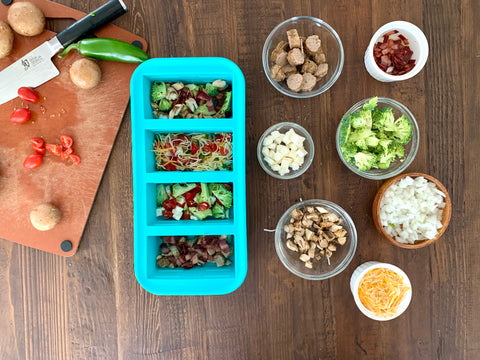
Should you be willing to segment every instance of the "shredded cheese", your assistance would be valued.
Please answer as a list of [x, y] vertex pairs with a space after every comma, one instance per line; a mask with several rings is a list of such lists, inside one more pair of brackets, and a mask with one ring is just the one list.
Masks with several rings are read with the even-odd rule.
[[405, 294], [411, 288], [404, 284], [403, 277], [390, 269], [382, 268], [377, 268], [369, 271], [365, 274], [360, 283], [358, 290], [358, 295], [361, 302], [367, 309], [373, 312], [376, 316], [380, 316], [385, 318], [389, 318], [395, 315], [398, 306], [402, 300]]

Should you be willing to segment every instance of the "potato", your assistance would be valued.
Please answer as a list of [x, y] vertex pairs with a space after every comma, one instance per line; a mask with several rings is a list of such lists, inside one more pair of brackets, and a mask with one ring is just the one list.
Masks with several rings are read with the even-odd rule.
[[59, 209], [50, 203], [44, 203], [37, 206], [31, 211], [30, 215], [30, 219], [33, 226], [38, 230], [42, 231], [46, 231], [54, 228], [60, 221], [61, 217], [61, 213]]
[[7, 17], [10, 25], [15, 32], [24, 36], [33, 36], [38, 35], [44, 31], [46, 21], [43, 12], [34, 4], [30, 2], [16, 2], [9, 7]]
[[0, 58], [3, 58], [9, 55], [11, 51], [13, 46], [14, 34], [9, 25], [3, 21], [0, 20]]
[[80, 88], [85, 89], [92, 89], [100, 83], [102, 73], [99, 65], [93, 60], [87, 58], [83, 58], [75, 61], [72, 65], [70, 69], [70, 77], [73, 83]]

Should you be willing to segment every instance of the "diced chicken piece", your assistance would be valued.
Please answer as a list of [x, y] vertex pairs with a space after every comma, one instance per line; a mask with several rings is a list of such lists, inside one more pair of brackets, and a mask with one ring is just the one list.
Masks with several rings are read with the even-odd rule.
[[305, 267], [309, 268], [310, 269], [314, 268], [313, 267], [313, 263], [310, 261], [306, 261], [305, 263]]
[[317, 68], [317, 64], [313, 61], [309, 59], [306, 59], [301, 69], [301, 73], [306, 74], [304, 73], [309, 73], [313, 74], [316, 72]]
[[303, 85], [303, 75], [296, 73], [298, 74], [293, 74], [287, 77], [287, 85], [289, 89], [295, 92], [297, 92], [301, 90]]
[[287, 35], [289, 47], [292, 49], [295, 48], [300, 48], [302, 45], [300, 37], [298, 33], [297, 29], [291, 29], [287, 31]]
[[287, 64], [287, 52], [281, 49], [275, 49], [272, 53], [270, 59], [276, 64], [283, 66]]
[[323, 63], [326, 63], [326, 57], [322, 50], [312, 55], [311, 56], [312, 60], [317, 64], [319, 65]]
[[271, 76], [274, 80], [279, 82], [284, 80], [286, 77], [286, 75], [281, 66], [277, 64], [276, 64], [271, 67], [270, 74]]
[[317, 78], [313, 75], [312, 74], [307, 72], [308, 73], [303, 74], [303, 80], [302, 91], [310, 91], [315, 87], [317, 80]]
[[302, 52], [299, 48], [294, 48], [288, 52], [287, 56], [287, 60], [290, 65], [295, 66], [301, 65], [303, 64], [305, 60], [304, 56]]
[[304, 262], [306, 262], [310, 260], [310, 256], [307, 254], [303, 254], [300, 256], [300, 260]]
[[284, 66], [283, 65], [282, 69], [285, 74], [287, 78], [291, 75], [296, 74], [298, 72], [296, 67], [289, 64], [288, 64]]
[[317, 53], [321, 47], [321, 41], [318, 36], [319, 35], [312, 35], [308, 37], [307, 37], [305, 41], [304, 46], [305, 52], [312, 55]]
[[314, 75], [317, 79], [320, 79], [326, 75], [328, 71], [328, 64], [326, 63], [322, 63], [324, 64], [319, 64], [316, 71]]

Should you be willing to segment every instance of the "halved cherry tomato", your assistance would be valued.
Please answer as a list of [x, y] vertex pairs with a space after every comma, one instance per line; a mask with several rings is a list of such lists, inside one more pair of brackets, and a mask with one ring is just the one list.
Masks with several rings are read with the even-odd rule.
[[183, 134], [181, 134], [177, 136], [177, 139], [179, 139], [183, 141], [190, 141], [190, 139], [187, 135]]
[[229, 152], [228, 150], [223, 147], [218, 147], [218, 153], [219, 151], [220, 155], [224, 156], [227, 156]]
[[23, 100], [28, 102], [35, 103], [39, 100], [39, 96], [38, 95], [32, 88], [26, 87], [20, 87], [17, 92], [19, 97]]
[[175, 171], [177, 170], [175, 165], [171, 164], [173, 163], [170, 163], [162, 165], [165, 167], [165, 170], [170, 171]]
[[186, 219], [190, 219], [191, 218], [189, 213], [184, 212], [181, 217], [181, 219], [186, 220]]
[[60, 154], [61, 159], [65, 161], [66, 160], [73, 154], [73, 149], [71, 148], [67, 148], [63, 150], [62, 151]]
[[188, 201], [193, 201], [196, 195], [196, 193], [192, 192], [193, 189], [189, 191], [184, 194], [185, 200]]
[[206, 202], [202, 202], [197, 206], [197, 210], [199, 211], [203, 211], [206, 210], [210, 208], [210, 205]]
[[37, 168], [42, 164], [43, 160], [43, 156], [39, 154], [34, 154], [27, 156], [28, 157], [24, 160], [23, 167], [26, 169], [33, 169]]
[[10, 118], [11, 123], [20, 124], [27, 122], [31, 117], [31, 111], [25, 108], [18, 108], [11, 113]]
[[71, 148], [73, 144], [73, 140], [70, 136], [66, 135], [61, 135], [60, 137], [60, 141], [63, 147], [69, 149], [67, 148]]
[[163, 212], [164, 219], [169, 219], [173, 218], [173, 212], [170, 210], [166, 210], [166, 208]]
[[45, 147], [45, 143], [43, 139], [39, 137], [33, 137], [35, 138], [31, 138], [31, 147], [37, 154], [44, 155], [46, 151]]
[[176, 206], [176, 200], [174, 199], [166, 199], [162, 204], [163, 208], [167, 210], [173, 210]]
[[190, 149], [190, 151], [192, 154], [196, 154], [199, 149], [199, 148], [198, 144], [192, 142]]
[[81, 161], [81, 160], [80, 156], [74, 154], [70, 154], [69, 157], [74, 163], [75, 165], [79, 165]]
[[48, 142], [45, 146], [46, 150], [47, 150], [54, 155], [59, 156], [61, 156], [62, 150], [63, 150], [61, 145], [57, 144], [48, 144]]

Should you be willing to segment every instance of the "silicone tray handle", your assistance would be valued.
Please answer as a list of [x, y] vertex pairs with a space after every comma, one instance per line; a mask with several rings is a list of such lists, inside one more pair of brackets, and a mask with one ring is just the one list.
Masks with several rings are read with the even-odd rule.
[[109, 2], [103, 5], [94, 11], [93, 11], [61, 32], [56, 36], [57, 38], [64, 48], [80, 39], [89, 33], [94, 31], [104, 26], [125, 13], [128, 10], [122, 0], [110, 0]]

